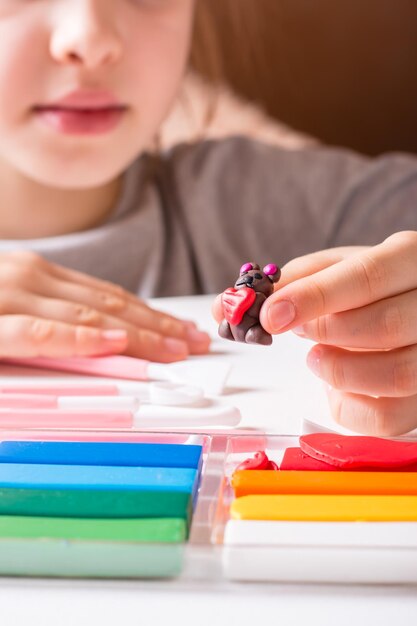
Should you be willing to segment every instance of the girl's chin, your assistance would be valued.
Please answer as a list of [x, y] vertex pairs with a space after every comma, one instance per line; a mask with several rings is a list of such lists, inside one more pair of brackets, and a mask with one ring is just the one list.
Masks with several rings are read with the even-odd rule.
[[60, 189], [86, 189], [105, 185], [119, 176], [144, 152], [146, 145], [150, 143], [148, 137], [144, 138], [143, 127], [131, 118], [130, 123], [124, 125], [114, 132], [100, 135], [69, 135], [57, 133], [32, 118], [28, 123], [27, 118], [23, 127], [18, 128], [10, 141], [6, 141], [0, 152], [0, 163], [2, 160], [12, 176], [14, 172], [45, 186]]
[[19, 163], [15, 168], [25, 177], [40, 185], [51, 188], [71, 190], [90, 189], [103, 186], [117, 178], [124, 171], [124, 167], [109, 163], [103, 164], [103, 159], [85, 158], [78, 160], [75, 158], [67, 160], [60, 158], [46, 160], [42, 158], [38, 160], [32, 158], [31, 162]]

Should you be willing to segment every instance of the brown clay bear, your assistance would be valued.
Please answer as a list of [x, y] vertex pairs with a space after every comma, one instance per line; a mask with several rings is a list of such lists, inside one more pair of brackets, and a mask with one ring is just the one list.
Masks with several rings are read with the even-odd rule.
[[272, 336], [264, 330], [259, 321], [259, 317], [261, 306], [274, 290], [274, 283], [279, 281], [281, 274], [280, 268], [274, 264], [268, 264], [261, 271], [259, 265], [252, 263], [246, 263], [241, 267], [239, 276], [233, 288], [227, 288], [221, 296], [224, 318], [218, 329], [219, 335], [223, 338], [236, 341], [255, 344], [272, 345]]

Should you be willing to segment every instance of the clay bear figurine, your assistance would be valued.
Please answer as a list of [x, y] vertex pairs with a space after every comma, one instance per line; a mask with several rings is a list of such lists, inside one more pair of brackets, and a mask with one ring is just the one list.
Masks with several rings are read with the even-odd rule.
[[259, 265], [252, 263], [246, 263], [241, 267], [239, 276], [233, 288], [229, 288], [224, 291], [221, 297], [224, 319], [219, 326], [218, 332], [221, 337], [229, 340], [255, 344], [272, 345], [272, 336], [264, 330], [259, 321], [259, 317], [261, 306], [274, 290], [274, 283], [279, 281], [281, 274], [280, 268], [274, 264], [268, 264], [261, 271]]

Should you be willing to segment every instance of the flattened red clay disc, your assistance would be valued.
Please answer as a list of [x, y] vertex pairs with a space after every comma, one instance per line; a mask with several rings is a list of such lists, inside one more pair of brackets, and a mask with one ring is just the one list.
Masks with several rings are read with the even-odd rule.
[[367, 467], [386, 468], [406, 466], [417, 462], [417, 442], [391, 440], [374, 437], [358, 436], [349, 436], [321, 433], [305, 435], [300, 437], [300, 446], [303, 452], [315, 459], [328, 463], [337, 467], [346, 468]]
[[[300, 448], [289, 448], [285, 450], [279, 469], [289, 471], [363, 471], [368, 469], [375, 472], [386, 471], [386, 467], [369, 467], [366, 465], [359, 467], [337, 467], [327, 462], [318, 460], [303, 452]], [[389, 472], [417, 472], [417, 463], [396, 467], [390, 467]]]
[[285, 450], [280, 466], [280, 470], [291, 471], [338, 471], [338, 468], [333, 465], [318, 460], [303, 452], [300, 448], [290, 447]]

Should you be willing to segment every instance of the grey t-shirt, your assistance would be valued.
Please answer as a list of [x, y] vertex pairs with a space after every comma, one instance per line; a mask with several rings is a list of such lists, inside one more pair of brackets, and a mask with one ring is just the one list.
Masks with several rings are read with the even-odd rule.
[[125, 172], [122, 192], [111, 218], [103, 225], [87, 231], [37, 240], [0, 241], [0, 251], [15, 249], [30, 249], [57, 263], [114, 282], [143, 297], [219, 292], [234, 282], [240, 266], [247, 261], [283, 264], [295, 256], [334, 246], [378, 243], [391, 234], [401, 230], [417, 230], [417, 157], [393, 152], [372, 160], [343, 149], [317, 148], [300, 151], [289, 151], [236, 136], [226, 140], [179, 146], [163, 156], [142, 155]]

